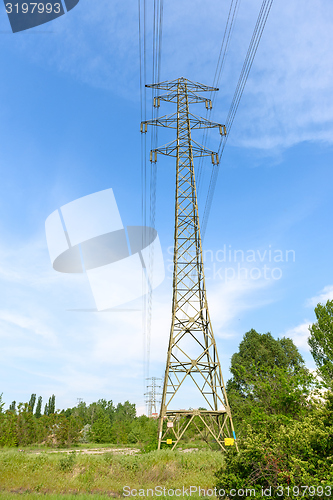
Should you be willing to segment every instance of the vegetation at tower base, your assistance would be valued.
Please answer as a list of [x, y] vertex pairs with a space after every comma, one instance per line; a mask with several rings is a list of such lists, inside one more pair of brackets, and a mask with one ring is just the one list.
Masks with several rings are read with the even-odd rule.
[[308, 341], [312, 355], [317, 365], [318, 371], [328, 388], [333, 389], [333, 300], [327, 300], [326, 305], [318, 304], [315, 310], [317, 321], [309, 328], [310, 334]]
[[[243, 488], [255, 488], [258, 497], [263, 489], [271, 488], [271, 494], [264, 497], [269, 499], [278, 498], [277, 492], [285, 492], [280, 498], [291, 499], [297, 496], [304, 498], [331, 498], [333, 494], [333, 393], [327, 393], [325, 401], [312, 401], [309, 405], [309, 412], [301, 419], [288, 417], [280, 420], [267, 416], [266, 421], [262, 421], [261, 429], [255, 428], [248, 424], [245, 430], [247, 435], [241, 440], [240, 451], [237, 455], [232, 449], [226, 454], [223, 467], [216, 473], [217, 481], [216, 485], [218, 489]], [[307, 491], [302, 490], [302, 486], [311, 486], [311, 490]], [[233, 498], [244, 498], [236, 494]]]
[[[274, 339], [270, 333], [260, 334], [251, 329], [244, 336], [237, 353], [233, 355], [231, 363], [232, 378], [227, 383], [228, 396], [235, 419], [235, 424], [240, 450], [238, 454], [232, 449], [228, 450], [223, 467], [216, 473], [217, 481], [216, 486], [220, 489], [241, 488], [254, 488], [258, 496], [262, 496], [262, 489], [267, 490], [264, 498], [277, 498], [277, 492], [284, 491], [282, 498], [295, 498], [295, 494], [290, 489], [290, 497], [287, 488], [299, 488], [299, 496], [306, 498], [323, 498], [321, 487], [332, 485], [333, 496], [333, 393], [323, 391], [323, 386], [305, 367], [303, 359], [290, 338]], [[302, 491], [301, 486], [318, 486], [320, 490]], [[244, 498], [240, 493], [232, 498]]]

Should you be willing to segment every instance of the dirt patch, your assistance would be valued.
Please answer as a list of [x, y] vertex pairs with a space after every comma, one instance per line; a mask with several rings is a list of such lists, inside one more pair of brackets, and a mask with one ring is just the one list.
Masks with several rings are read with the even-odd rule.
[[79, 454], [90, 454], [95, 455], [107, 453], [111, 453], [119, 455], [134, 455], [140, 452], [140, 450], [135, 448], [95, 448], [97, 449], [89, 448], [85, 449], [79, 449], [57, 450], [49, 450], [41, 452], [32, 452], [37, 455], [44, 453], [65, 453], [69, 454], [70, 453], [75, 452]]

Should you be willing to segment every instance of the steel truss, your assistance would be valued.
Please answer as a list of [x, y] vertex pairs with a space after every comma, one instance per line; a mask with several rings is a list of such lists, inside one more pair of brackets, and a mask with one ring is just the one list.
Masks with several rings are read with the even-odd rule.
[[[151, 162], [157, 161], [157, 153], [176, 157], [176, 183], [175, 230], [172, 320], [159, 422], [158, 449], [164, 441], [172, 445], [172, 450], [176, 447], [190, 425], [194, 425], [205, 439], [210, 435], [223, 451], [226, 445], [234, 442], [235, 436], [230, 408], [228, 401], [209, 314], [206, 291], [193, 157], [210, 156], [213, 164], [219, 164], [218, 155], [192, 140], [191, 130], [201, 128], [218, 128], [221, 135], [226, 135], [225, 126], [194, 115], [189, 112], [189, 104], [203, 102], [207, 109], [211, 109], [211, 101], [196, 93], [219, 90], [181, 78], [176, 80], [149, 85], [147, 87], [169, 91], [168, 93], [155, 98], [153, 103], [157, 108], [161, 101], [177, 103], [177, 110], [175, 114], [147, 121], [141, 123], [141, 131], [145, 134], [148, 125], [177, 128], [177, 139], [166, 145], [151, 151]], [[191, 380], [203, 397], [208, 409], [180, 410], [169, 410], [170, 405], [185, 380]]]

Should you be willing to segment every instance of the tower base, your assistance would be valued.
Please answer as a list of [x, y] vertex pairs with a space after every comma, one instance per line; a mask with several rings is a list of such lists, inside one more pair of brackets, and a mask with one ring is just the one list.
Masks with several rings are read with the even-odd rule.
[[[173, 411], [167, 410], [164, 416], [160, 416], [158, 450], [163, 442], [169, 445], [171, 450], [175, 449], [187, 430], [191, 425], [195, 427], [202, 438], [209, 444], [211, 440], [218, 445], [222, 451], [226, 451], [226, 447], [235, 446], [238, 452], [238, 447], [236, 441], [234, 430], [228, 428], [228, 422], [230, 424], [229, 416], [225, 410], [212, 411], [210, 410], [192, 409], [194, 410], [181, 410]], [[235, 437], [229, 438], [230, 434]]]

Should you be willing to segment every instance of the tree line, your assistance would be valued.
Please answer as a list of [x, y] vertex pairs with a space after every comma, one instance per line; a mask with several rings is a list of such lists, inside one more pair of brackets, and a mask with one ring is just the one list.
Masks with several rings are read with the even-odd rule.
[[128, 401], [114, 405], [112, 400], [108, 401], [101, 399], [89, 405], [81, 401], [77, 406], [63, 410], [56, 410], [55, 394], [51, 396], [45, 405], [43, 415], [41, 411], [42, 405], [42, 397], [36, 398], [36, 394], [32, 394], [29, 402], [16, 404], [16, 400], [12, 402], [7, 410], [3, 410], [5, 405], [0, 394], [0, 446], [11, 447], [19, 447], [37, 444], [62, 447], [78, 443], [138, 444], [144, 447], [154, 447], [156, 442], [157, 422], [145, 416], [136, 417], [136, 406]]

